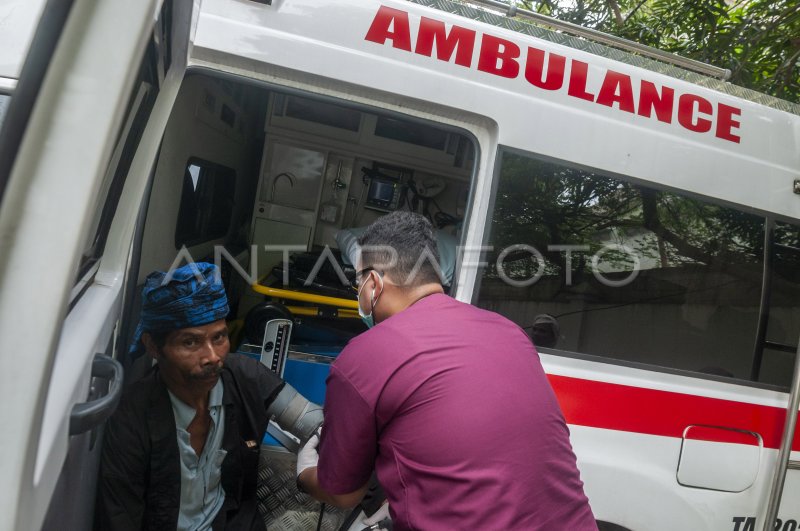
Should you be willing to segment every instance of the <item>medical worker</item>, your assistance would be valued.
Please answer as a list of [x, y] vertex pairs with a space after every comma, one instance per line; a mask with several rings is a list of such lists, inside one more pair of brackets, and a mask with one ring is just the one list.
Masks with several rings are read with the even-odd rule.
[[511, 530], [580, 531], [597, 529], [578, 471], [565, 420], [533, 346], [525, 332], [502, 316], [457, 301], [443, 293], [432, 226], [422, 215], [396, 211], [377, 220], [359, 238], [361, 253], [356, 276], [359, 310], [369, 329], [351, 340], [332, 365], [328, 379], [321, 436], [311, 438], [298, 456], [298, 484], [317, 499], [338, 506], [354, 506], [361, 498], [374, 468], [386, 493], [395, 530]]

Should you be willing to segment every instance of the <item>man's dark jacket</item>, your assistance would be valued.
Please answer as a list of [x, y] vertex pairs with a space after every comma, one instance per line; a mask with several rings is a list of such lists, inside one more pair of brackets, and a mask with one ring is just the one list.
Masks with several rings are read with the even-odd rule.
[[[174, 530], [177, 526], [179, 513], [181, 477], [175, 420], [169, 395], [155, 365], [142, 379], [131, 385], [123, 397], [119, 407], [106, 426], [97, 497], [96, 529], [104, 531]], [[283, 386], [283, 382], [259, 362], [231, 352], [226, 359], [221, 376], [224, 388], [223, 397], [225, 420], [222, 448], [227, 451], [221, 470], [221, 483], [225, 493], [225, 501], [213, 525], [214, 531], [264, 530], [264, 524], [257, 508], [256, 492], [259, 452], [263, 436], [268, 424], [267, 408]]]

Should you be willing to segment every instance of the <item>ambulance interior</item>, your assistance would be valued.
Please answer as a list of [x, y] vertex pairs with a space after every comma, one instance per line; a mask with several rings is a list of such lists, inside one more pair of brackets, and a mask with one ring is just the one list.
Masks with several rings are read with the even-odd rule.
[[[228, 318], [232, 349], [259, 359], [267, 322], [277, 318], [291, 321], [290, 342], [285, 342], [286, 327], [279, 333], [286, 356], [278, 372], [309, 400], [322, 404], [329, 365], [350, 337], [367, 329], [357, 313], [356, 293], [350, 285], [355, 275], [353, 251], [359, 228], [394, 210], [413, 210], [432, 219], [450, 284], [473, 172], [475, 146], [465, 133], [426, 121], [392, 115], [384, 111], [294, 92], [281, 92], [262, 85], [202, 74], [191, 74], [185, 77], [165, 131], [148, 203], [137, 275], [139, 287], [150, 272], [184, 264], [187, 259], [220, 263], [231, 310]], [[267, 497], [272, 506], [262, 507], [273, 528], [281, 528], [277, 520], [295, 509], [315, 520], [319, 506], [298, 507], [280, 480]], [[282, 478], [293, 485], [293, 464], [268, 435], [273, 450], [270, 460], [262, 460], [264, 477]], [[140, 302], [134, 301], [132, 316]]]
[[[229, 318], [233, 348], [262, 343], [265, 323], [280, 317], [293, 323], [285, 377], [311, 400], [323, 401], [326, 367], [350, 338], [366, 329], [358, 317], [356, 296], [349, 284], [355, 274], [353, 250], [359, 229], [392, 210], [412, 210], [428, 216], [435, 227], [445, 284], [452, 285], [458, 246], [471, 195], [477, 147], [469, 133], [429, 119], [419, 119], [324, 96], [273, 88], [240, 78], [192, 73], [183, 82], [163, 139], [148, 206], [137, 275], [139, 286], [150, 271], [167, 269], [188, 259], [220, 262], [232, 310]], [[756, 324], [762, 313], [763, 217], [715, 205], [713, 201], [624, 181], [587, 170], [514, 152], [501, 154], [495, 203], [491, 207], [486, 244], [497, 248], [481, 259], [491, 264], [513, 244], [532, 244], [544, 252], [551, 243], [623, 244], [641, 251], [637, 278], [619, 288], [602, 284], [589, 273], [591, 257], [575, 257], [573, 285], [564, 273], [564, 252], [546, 252], [546, 272], [539, 281], [521, 288], [501, 278], [492, 266], [481, 271], [473, 302], [510, 318], [534, 336], [538, 347], [558, 349], [562, 354], [675, 369], [706, 378], [719, 376], [783, 387], [793, 362], [793, 349], [776, 350], [777, 343], [791, 345], [797, 333], [797, 271], [799, 227], [779, 222], [777, 239], [767, 350], [762, 361], [752, 353]], [[678, 249], [710, 247], [717, 226], [729, 227], [726, 247], [711, 261]], [[643, 218], [642, 198], [653, 198], [662, 228], [670, 229], [678, 247], [665, 242]], [[537, 265], [526, 251], [519, 260], [514, 252], [506, 257], [506, 272], [526, 281]], [[701, 231], [676, 225], [673, 204], [697, 213]], [[626, 260], [607, 262], [607, 277], [625, 279], [631, 272]], [[580, 184], [599, 199], [581, 203], [568, 194]], [[609, 215], [628, 196], [633, 199], [618, 218]], [[537, 318], [547, 313], [558, 319], [554, 326]], [[546, 337], [560, 328], [551, 341], [537, 335], [541, 323]], [[752, 366], [761, 366], [761, 376], [751, 377]], [[548, 239], [552, 232], [561, 232], [561, 240]]]
[[[463, 133], [443, 126], [324, 98], [271, 90], [266, 86], [192, 73], [184, 81], [165, 132], [149, 200], [138, 273], [139, 286], [149, 272], [183, 264], [188, 259], [221, 263], [229, 300], [232, 348], [247, 350], [242, 345], [261, 345], [266, 322], [277, 317], [292, 320], [291, 359], [285, 369], [287, 378], [311, 400], [323, 401], [325, 369], [316, 365], [329, 363], [350, 337], [366, 329], [357, 313], [356, 295], [350, 284], [354, 276], [354, 244], [361, 228], [394, 209], [412, 210], [428, 216], [435, 227], [449, 285], [469, 193], [475, 153], [473, 142]], [[317, 378], [295, 377], [299, 359], [304, 370], [322, 370]]]

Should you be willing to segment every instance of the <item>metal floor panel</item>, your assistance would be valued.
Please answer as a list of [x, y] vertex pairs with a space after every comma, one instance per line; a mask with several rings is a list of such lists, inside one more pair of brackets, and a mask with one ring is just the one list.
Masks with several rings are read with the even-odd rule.
[[[259, 469], [258, 504], [268, 531], [316, 531], [320, 510], [320, 503], [309, 496], [298, 491], [296, 487], [295, 471], [296, 465], [296, 455], [278, 447], [264, 445], [261, 449]], [[345, 519], [349, 511], [326, 506], [321, 529], [327, 531], [337, 531]]]

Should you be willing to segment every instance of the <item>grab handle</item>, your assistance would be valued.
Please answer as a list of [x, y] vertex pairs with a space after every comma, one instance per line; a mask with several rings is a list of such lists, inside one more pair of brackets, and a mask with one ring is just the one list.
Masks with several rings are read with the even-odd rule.
[[92, 362], [91, 377], [109, 381], [108, 392], [103, 396], [87, 402], [74, 405], [70, 414], [69, 431], [70, 436], [84, 433], [101, 424], [110, 417], [116, 409], [122, 394], [122, 386], [124, 371], [123, 367], [118, 361], [104, 355], [96, 355]]

